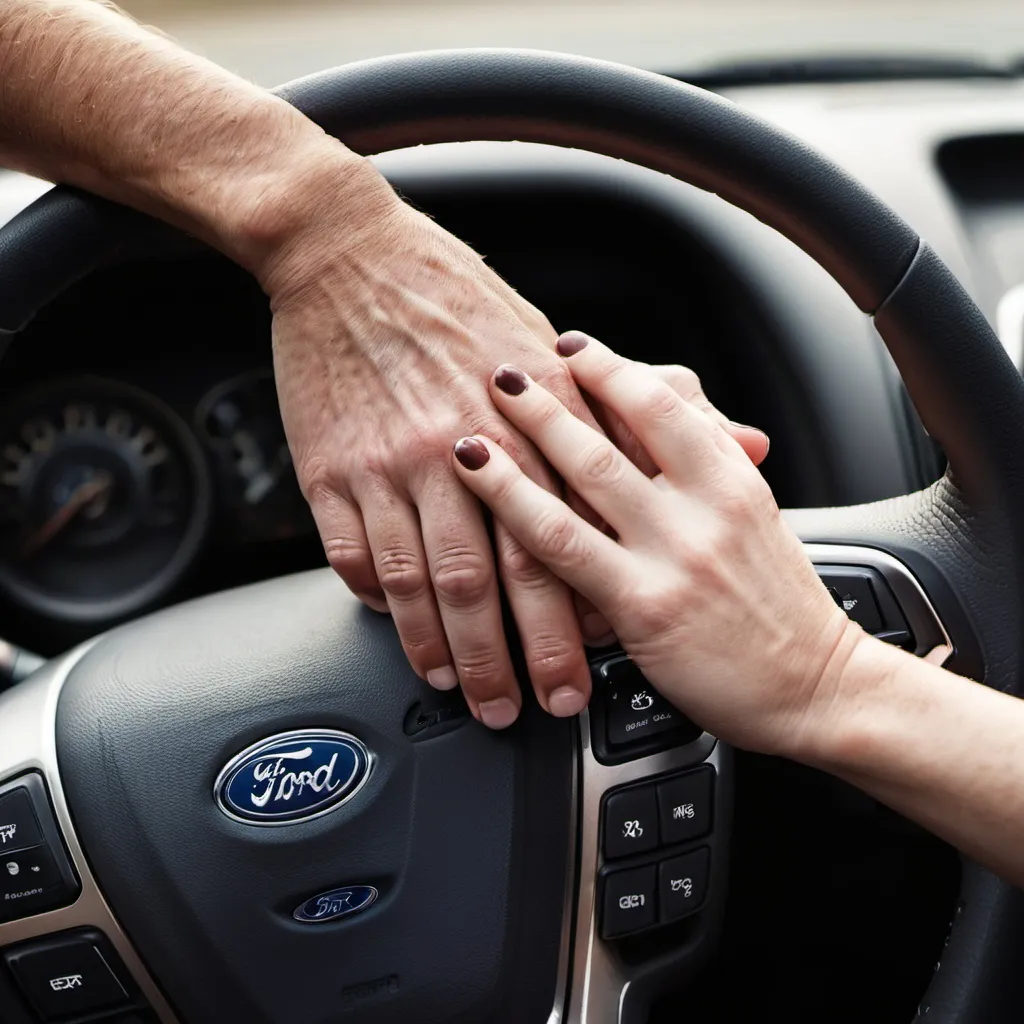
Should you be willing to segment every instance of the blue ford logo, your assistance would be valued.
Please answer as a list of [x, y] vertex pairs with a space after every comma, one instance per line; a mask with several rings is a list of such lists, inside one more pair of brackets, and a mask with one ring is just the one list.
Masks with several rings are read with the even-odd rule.
[[374, 903], [378, 896], [378, 891], [374, 886], [358, 885], [343, 887], [312, 897], [293, 911], [293, 916], [296, 920], [306, 923], [318, 923], [334, 920], [343, 916], [364, 910]]
[[215, 783], [215, 796], [220, 809], [230, 817], [250, 824], [265, 825], [291, 824], [321, 816], [338, 807], [360, 789], [369, 775], [371, 759], [367, 748], [354, 736], [335, 730], [301, 730], [272, 736], [242, 751], [222, 769]]

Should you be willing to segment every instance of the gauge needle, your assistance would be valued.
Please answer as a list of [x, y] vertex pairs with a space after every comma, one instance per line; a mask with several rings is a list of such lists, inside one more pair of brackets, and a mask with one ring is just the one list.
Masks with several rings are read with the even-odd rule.
[[113, 476], [108, 472], [99, 470], [93, 478], [80, 484], [48, 520], [36, 531], [30, 535], [21, 547], [19, 553], [21, 558], [28, 558], [50, 542], [73, 521], [73, 520], [88, 504], [107, 492], [113, 484]]

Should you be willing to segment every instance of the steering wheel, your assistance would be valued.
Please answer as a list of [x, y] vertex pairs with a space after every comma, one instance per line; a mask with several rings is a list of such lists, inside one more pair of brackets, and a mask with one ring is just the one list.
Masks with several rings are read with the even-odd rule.
[[[680, 722], [640, 742], [613, 736], [617, 696], [630, 693], [629, 663], [612, 658], [596, 666], [595, 705], [576, 722], [555, 721], [529, 702], [513, 730], [492, 735], [467, 717], [456, 696], [434, 694], [412, 674], [388, 620], [366, 612], [325, 569], [206, 597], [127, 624], [57, 659], [0, 699], [0, 1007], [17, 1024], [57, 1011], [94, 1020], [134, 1009], [163, 1022], [345, 1022], [638, 1024], [659, 987], [695, 971], [714, 943], [723, 909], [730, 798], [729, 751]], [[927, 429], [948, 453], [950, 472], [922, 493], [864, 506], [791, 514], [815, 562], [866, 574], [905, 621], [916, 650], [1009, 693], [1020, 694], [1024, 505], [1024, 385], [978, 309], [936, 255], [882, 202], [813, 150], [720, 97], [656, 75], [598, 61], [530, 51], [472, 50], [405, 55], [351, 65], [292, 83], [280, 94], [358, 152], [368, 153], [425, 143], [514, 139], [583, 148], [659, 170], [716, 193], [780, 231], [819, 262], [875, 322]], [[12, 335], [73, 282], [104, 266], [176, 252], [194, 244], [147, 218], [71, 189], [57, 187], [0, 232], [0, 327]], [[1021, 894], [971, 863], [964, 865], [961, 897], [944, 953], [918, 1014], [930, 1024], [989, 1024], [1020, 1019], [1024, 1004], [1017, 953], [1024, 926]], [[621, 850], [621, 823], [648, 838]]]

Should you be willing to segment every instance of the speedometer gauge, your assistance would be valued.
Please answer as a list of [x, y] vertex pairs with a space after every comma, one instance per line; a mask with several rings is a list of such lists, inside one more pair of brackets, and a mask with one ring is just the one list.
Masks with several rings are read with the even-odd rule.
[[158, 599], [178, 581], [199, 551], [209, 521], [210, 495], [208, 472], [199, 444], [179, 417], [159, 400], [135, 387], [96, 378], [78, 378], [43, 386], [11, 405], [0, 420], [0, 588], [18, 603], [52, 617], [78, 621], [103, 621], [129, 614]]

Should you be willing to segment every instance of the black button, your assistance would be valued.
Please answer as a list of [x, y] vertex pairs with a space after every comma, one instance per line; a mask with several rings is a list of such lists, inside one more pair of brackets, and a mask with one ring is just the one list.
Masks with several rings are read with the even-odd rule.
[[604, 821], [604, 850], [606, 858], [616, 858], [653, 850], [658, 846], [658, 824], [657, 806], [653, 787], [631, 789], [613, 794], [606, 799]]
[[42, 1018], [47, 1021], [119, 1006], [128, 1003], [127, 994], [96, 947], [87, 939], [79, 937], [52, 941], [5, 954], [5, 958], [17, 981]]
[[657, 795], [662, 842], [667, 845], [686, 841], [700, 837], [710, 831], [712, 819], [713, 768], [703, 768], [658, 784]]
[[626, 657], [604, 663], [598, 670], [608, 686], [606, 696], [608, 741], [610, 745], [624, 745], [663, 732], [687, 726], [698, 736], [701, 732], [651, 686], [633, 662]]
[[709, 871], [709, 850], [707, 847], [661, 863], [658, 867], [658, 897], [660, 909], [659, 921], [666, 922], [680, 918], [697, 910], [703, 902], [707, 891]]
[[32, 849], [0, 856], [0, 903], [6, 916], [16, 909], [13, 905], [25, 900], [25, 906], [30, 906], [33, 898], [47, 892], [62, 883], [61, 876], [52, 855], [47, 847], [40, 846]]
[[819, 568], [819, 574], [837, 605], [843, 609], [849, 617], [869, 633], [881, 632], [885, 628], [871, 584], [873, 575], [870, 570], [854, 568], [844, 569]]
[[43, 840], [32, 807], [27, 789], [19, 788], [0, 797], [0, 857], [12, 852], [41, 844]]
[[655, 893], [655, 866], [624, 870], [607, 875], [605, 881], [602, 935], [607, 939], [652, 926], [656, 921]]

